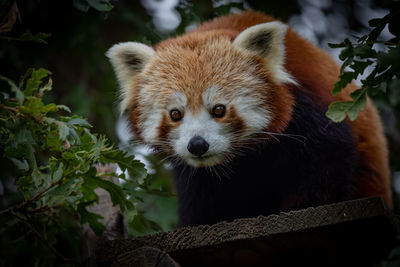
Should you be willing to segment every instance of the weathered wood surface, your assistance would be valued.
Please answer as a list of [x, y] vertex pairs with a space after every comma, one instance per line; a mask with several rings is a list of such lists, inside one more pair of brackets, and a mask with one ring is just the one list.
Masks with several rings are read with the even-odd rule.
[[380, 198], [367, 198], [283, 213], [262, 217], [239, 219], [232, 222], [223, 222], [208, 226], [186, 227], [174, 231], [129, 239], [123, 239], [107, 241], [100, 241], [96, 250], [96, 261], [99, 266], [174, 266], [180, 265], [185, 266], [231, 265], [236, 266], [263, 265], [274, 266], [297, 265], [301, 264], [327, 266], [345, 266], [351, 264], [367, 266], [386, 257], [389, 249], [393, 247], [396, 233], [399, 229], [397, 220], [386, 207]]

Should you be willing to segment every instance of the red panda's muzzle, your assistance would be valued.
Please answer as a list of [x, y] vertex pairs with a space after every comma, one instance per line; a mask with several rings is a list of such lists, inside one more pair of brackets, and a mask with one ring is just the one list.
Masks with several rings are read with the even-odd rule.
[[196, 135], [189, 141], [187, 148], [190, 153], [196, 156], [200, 157], [208, 151], [209, 147], [209, 143], [200, 136]]

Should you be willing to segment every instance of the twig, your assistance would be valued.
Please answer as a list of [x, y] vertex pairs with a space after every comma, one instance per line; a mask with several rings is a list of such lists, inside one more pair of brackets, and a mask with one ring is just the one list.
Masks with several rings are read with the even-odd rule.
[[5, 209], [0, 211], [0, 215], [8, 212], [12, 212], [18, 210], [24, 209], [27, 205], [37, 200], [38, 199], [45, 193], [53, 187], [61, 183], [65, 177], [69, 176], [70, 175], [80, 169], [81, 165], [79, 163], [79, 165], [69, 172], [64, 174], [56, 181], [51, 183], [50, 185], [43, 189], [37, 192], [36, 195], [27, 200], [16, 206]]
[[37, 208], [29, 210], [26, 210], [30, 213], [37, 213], [46, 211], [52, 208], [50, 207], [46, 204], [46, 205], [41, 206]]
[[69, 172], [65, 174], [62, 175], [56, 182], [52, 182], [50, 185], [43, 189], [38, 192], [37, 193], [37, 194], [23, 203], [22, 203], [20, 208], [22, 208], [28, 204], [30, 202], [36, 201], [41, 195], [45, 193], [53, 187], [61, 183], [65, 177], [66, 177], [80, 169], [81, 165], [79, 163], [79, 165]]
[[0, 105], [0, 107], [5, 109], [6, 110], [16, 112], [18, 112], [18, 109], [13, 107], [10, 107], [6, 105]]

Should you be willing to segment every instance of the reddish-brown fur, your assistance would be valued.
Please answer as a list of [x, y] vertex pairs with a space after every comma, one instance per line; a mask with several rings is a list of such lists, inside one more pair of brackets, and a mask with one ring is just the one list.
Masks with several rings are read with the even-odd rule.
[[[235, 14], [218, 18], [203, 24], [193, 31], [180, 37], [166, 40], [158, 44], [155, 48], [160, 57], [150, 69], [155, 72], [162, 73], [167, 76], [170, 83], [163, 84], [164, 93], [168, 94], [168, 89], [181, 88], [188, 97], [188, 105], [192, 111], [198, 109], [202, 105], [201, 94], [205, 89], [214, 84], [219, 84], [229, 88], [230, 84], [245, 82], [244, 80], [232, 80], [232, 73], [236, 73], [242, 68], [246, 68], [246, 64], [240, 64], [246, 59], [234, 51], [226, 51], [219, 49], [228, 40], [233, 41], [238, 34], [250, 26], [276, 20], [272, 17], [256, 12], [248, 11], [241, 14]], [[339, 75], [339, 66], [327, 53], [302, 38], [289, 28], [285, 39], [286, 53], [285, 69], [298, 81], [299, 86], [281, 86], [271, 82], [270, 75], [262, 63], [262, 59], [256, 56], [252, 60], [256, 68], [255, 73], [264, 83], [254, 85], [255, 93], [265, 100], [266, 108], [272, 111], [273, 117], [267, 131], [282, 132], [290, 119], [293, 105], [293, 97], [290, 90], [302, 90], [319, 102], [321, 106], [327, 107], [332, 101], [349, 99], [349, 93], [356, 89], [356, 85], [351, 84], [335, 97], [330, 93]], [[357, 178], [358, 184], [363, 196], [381, 195], [388, 205], [392, 206], [389, 182], [389, 173], [386, 142], [382, 132], [382, 127], [376, 110], [368, 99], [366, 108], [361, 112], [355, 121], [349, 121], [353, 130], [358, 150], [363, 160], [370, 165]], [[231, 73], [219, 72], [215, 62], [216, 57], [224, 60], [235, 60]], [[177, 47], [184, 48], [190, 48], [186, 54], [177, 55], [173, 53]], [[203, 55], [204, 61], [193, 63], [196, 58], [196, 53], [203, 53], [200, 51], [209, 51]], [[265, 95], [265, 81], [269, 86], [267, 98]], [[169, 69], [174, 69], [174, 73], [165, 73]], [[138, 118], [131, 118], [134, 126]], [[179, 56], [180, 64], [173, 58]], [[146, 77], [150, 76], [156, 73], [145, 73]], [[134, 113], [139, 111], [132, 110], [130, 114]], [[157, 95], [162, 99], [165, 95]], [[238, 121], [238, 128], [242, 127]], [[191, 87], [196, 84], [196, 88]]]
[[[219, 84], [224, 88], [230, 88], [232, 84], [239, 85], [248, 85], [235, 74], [245, 72], [248, 66], [244, 62], [249, 59], [234, 50], [229, 51], [230, 55], [224, 51], [226, 45], [220, 40], [227, 39], [231, 42], [237, 34], [233, 31], [217, 30], [210, 32], [195, 31], [175, 39], [169, 39], [162, 42], [156, 46], [156, 51], [162, 55], [159, 57], [163, 59], [159, 68], [174, 69], [173, 76], [180, 75], [177, 77], [169, 77], [173, 84], [170, 86], [183, 89], [188, 98], [188, 107], [192, 110], [196, 110], [203, 104], [201, 96], [204, 90], [215, 84]], [[293, 104], [293, 98], [286, 86], [280, 86], [272, 82], [270, 75], [265, 67], [261, 57], [255, 56], [251, 59], [255, 69], [254, 73], [262, 81], [256, 85], [257, 91], [261, 98], [265, 98], [265, 85], [269, 84], [268, 98], [266, 101], [266, 108], [272, 111], [272, 120], [267, 130], [274, 132], [281, 132], [285, 127], [290, 119], [291, 111]], [[223, 72], [216, 66], [212, 66], [216, 57], [225, 58], [235, 67], [231, 69], [231, 73]], [[188, 55], [179, 55], [180, 65], [176, 65], [177, 60], [173, 60], [172, 51], [176, 51], [176, 47], [189, 48]], [[192, 50], [197, 51], [208, 51], [202, 56], [203, 62], [198, 62], [197, 54], [192, 55]], [[218, 45], [221, 43], [219, 50], [207, 47], [211, 44]], [[198, 74], [198, 77], [193, 77], [193, 73]], [[192, 88], [193, 84], [196, 84], [196, 88]], [[169, 88], [169, 86], [164, 85], [163, 88]], [[185, 69], [181, 69], [183, 65]], [[197, 82], [193, 81], [197, 78]]]

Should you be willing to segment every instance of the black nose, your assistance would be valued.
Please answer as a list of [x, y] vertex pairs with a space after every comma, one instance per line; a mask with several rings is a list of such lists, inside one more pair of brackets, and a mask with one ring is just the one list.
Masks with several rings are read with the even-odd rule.
[[198, 136], [194, 136], [189, 142], [187, 148], [190, 153], [197, 156], [200, 156], [207, 152], [209, 145], [202, 137]]

